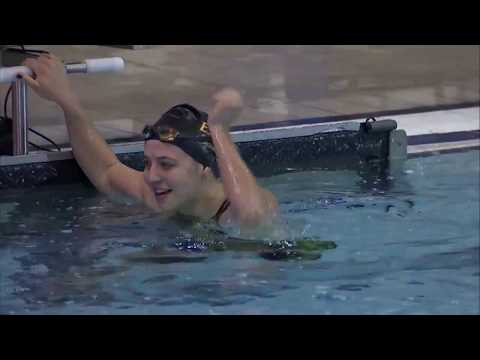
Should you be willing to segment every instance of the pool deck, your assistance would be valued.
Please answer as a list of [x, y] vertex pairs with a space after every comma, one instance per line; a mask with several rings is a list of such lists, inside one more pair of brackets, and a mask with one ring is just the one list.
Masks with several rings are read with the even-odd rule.
[[[110, 140], [129, 137], [140, 132], [144, 124], [153, 122], [170, 107], [179, 103], [187, 102], [208, 110], [211, 95], [222, 87], [229, 86], [237, 88], [244, 94], [246, 106], [237, 125], [264, 124], [298, 119], [335, 117], [344, 115], [377, 113], [383, 111], [429, 108], [433, 110], [452, 105], [478, 105], [480, 99], [479, 88], [479, 46], [407, 46], [361, 45], [284, 46], [255, 45], [207, 46], [174, 46], [148, 45], [136, 50], [94, 45], [27, 45], [34, 48], [47, 49], [67, 61], [98, 57], [121, 56], [127, 60], [127, 70], [121, 74], [98, 74], [94, 76], [72, 75], [72, 81], [90, 118], [105, 137]], [[42, 100], [31, 92], [30, 101], [30, 126], [50, 137], [60, 144], [68, 143], [62, 112], [56, 105]], [[421, 116], [416, 120], [406, 120], [405, 115], [397, 115], [392, 118], [409, 126], [407, 133], [411, 134], [412, 124], [431, 133], [433, 124], [449, 128], [478, 129], [478, 108], [469, 108], [473, 118], [466, 120], [456, 116], [450, 119], [444, 111], [436, 114], [441, 117]], [[40, 145], [47, 143], [32, 133], [30, 140]], [[0, 84], [0, 99], [4, 96], [7, 86]]]

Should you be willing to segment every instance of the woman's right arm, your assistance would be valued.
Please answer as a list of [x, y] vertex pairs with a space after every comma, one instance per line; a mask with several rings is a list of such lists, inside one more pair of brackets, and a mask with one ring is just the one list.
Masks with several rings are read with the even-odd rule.
[[43, 55], [37, 59], [27, 59], [24, 64], [31, 69], [35, 75], [35, 79], [27, 75], [22, 76], [38, 95], [59, 105], [64, 112], [70, 141], [76, 161], [96, 188], [103, 193], [110, 195], [121, 194], [143, 202], [149, 198], [148, 190], [143, 178], [143, 173], [130, 168], [121, 163], [108, 145], [87, 118], [85, 113], [76, 94], [72, 90], [66, 74], [64, 66], [59, 59], [52, 55]]
[[61, 105], [65, 115], [66, 123], [73, 152], [76, 160], [87, 176], [97, 189], [101, 192], [109, 195], [120, 194], [133, 198], [139, 201], [143, 201], [145, 197], [145, 184], [143, 178], [143, 173], [130, 168], [121, 163], [110, 147], [90, 122], [87, 118], [84, 111], [78, 102], [74, 102]]

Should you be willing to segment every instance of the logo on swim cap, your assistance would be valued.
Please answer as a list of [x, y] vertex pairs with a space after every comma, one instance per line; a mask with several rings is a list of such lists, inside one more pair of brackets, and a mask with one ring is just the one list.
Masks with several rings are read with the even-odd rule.
[[172, 142], [178, 138], [197, 138], [204, 141], [210, 139], [210, 133], [208, 123], [208, 114], [199, 110], [188, 104], [182, 104], [174, 107], [168, 111], [152, 126], [146, 126], [143, 132], [146, 141], [149, 140], [154, 139], [167, 142]]
[[185, 136], [195, 136], [200, 134], [205, 135], [209, 135], [209, 132], [205, 131], [208, 127], [207, 120], [208, 122], [208, 114], [197, 109], [191, 105], [187, 104], [182, 104], [174, 107], [167, 111], [157, 122], [154, 126], [161, 126], [170, 127], [176, 129]]

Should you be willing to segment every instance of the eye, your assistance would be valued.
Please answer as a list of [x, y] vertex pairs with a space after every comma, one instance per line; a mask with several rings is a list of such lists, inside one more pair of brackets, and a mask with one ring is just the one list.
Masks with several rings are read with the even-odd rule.
[[144, 159], [144, 165], [146, 169], [149, 169], [151, 167], [151, 163], [149, 159], [145, 158]]
[[169, 170], [173, 168], [176, 165], [170, 162], [165, 161], [161, 161], [160, 164], [160, 166], [165, 170]]

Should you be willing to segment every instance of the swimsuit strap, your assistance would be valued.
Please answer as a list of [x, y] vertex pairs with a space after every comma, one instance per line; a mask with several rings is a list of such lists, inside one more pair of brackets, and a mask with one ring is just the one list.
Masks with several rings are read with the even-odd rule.
[[229, 200], [227, 198], [222, 204], [219, 209], [215, 215], [212, 219], [213, 220], [218, 223], [222, 215], [227, 211], [230, 206], [231, 205]]

